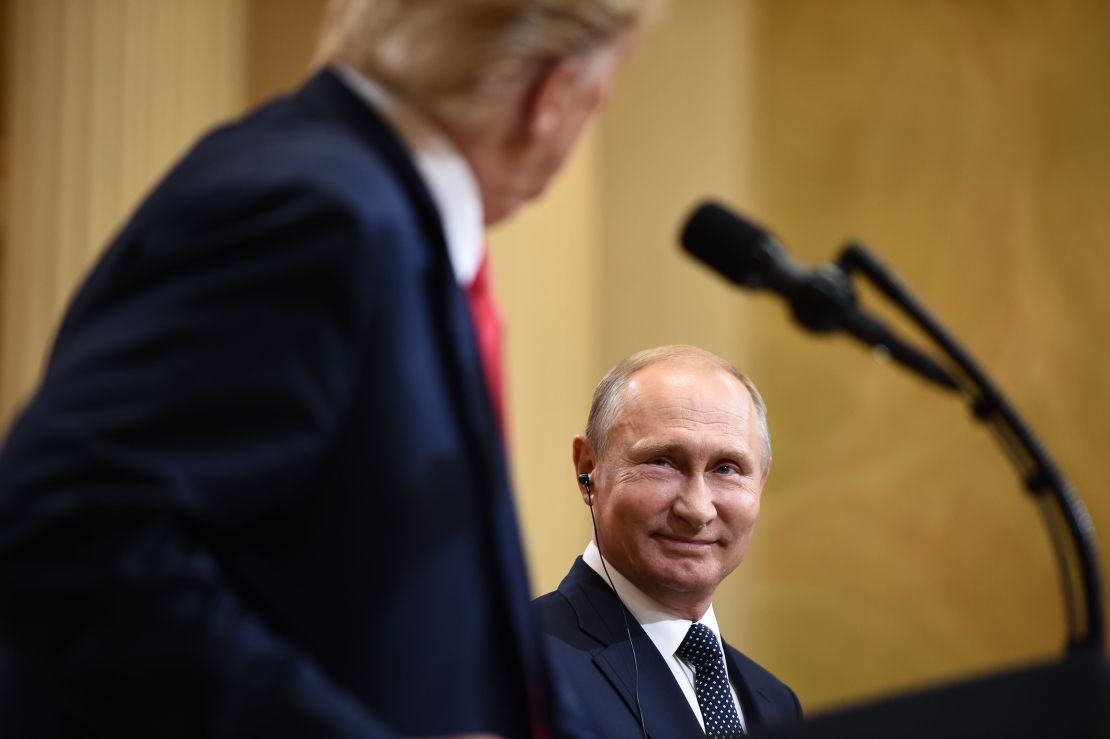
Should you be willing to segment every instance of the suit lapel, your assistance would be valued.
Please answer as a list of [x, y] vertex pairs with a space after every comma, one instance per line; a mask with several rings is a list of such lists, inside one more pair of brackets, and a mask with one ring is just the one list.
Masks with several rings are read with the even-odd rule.
[[612, 589], [579, 557], [558, 590], [569, 600], [577, 615], [580, 629], [599, 643], [599, 648], [593, 652], [593, 662], [620, 696], [635, 720], [639, 722], [638, 704], [643, 713], [644, 723], [649, 735], [657, 738], [698, 736], [703, 734], [699, 724], [664, 658], [632, 615], [626, 612]]
[[470, 454], [478, 469], [473, 487], [487, 512], [485, 538], [492, 545], [491, 558], [503, 596], [504, 611], [511, 627], [533, 707], [533, 720], [546, 721], [544, 674], [528, 609], [529, 589], [502, 443], [478, 352], [475, 332], [465, 297], [456, 280], [450, 260], [440, 215], [407, 150], [388, 125], [329, 70], [325, 69], [313, 77], [300, 92], [312, 105], [325, 107], [340, 118], [389, 163], [409, 197], [418, 217], [430, 255], [429, 293], [445, 358], [449, 364], [445, 369]]
[[317, 106], [325, 107], [342, 120], [390, 165], [414, 207], [430, 253], [429, 297], [434, 301], [443, 346], [450, 348], [445, 354], [452, 365], [445, 374], [453, 384], [453, 395], [459, 410], [458, 417], [465, 426], [475, 459], [481, 460], [485, 493], [492, 493], [492, 481], [507, 490], [507, 479], [500, 437], [477, 349], [474, 329], [463, 292], [458, 287], [450, 261], [440, 214], [408, 151], [386, 122], [329, 70], [325, 69], [311, 79], [300, 93]]
[[725, 643], [725, 654], [729, 675], [737, 692], [748, 728], [766, 726], [774, 716], [775, 708], [773, 701], [760, 687], [760, 676], [752, 671], [744, 660], [737, 657], [737, 651]]

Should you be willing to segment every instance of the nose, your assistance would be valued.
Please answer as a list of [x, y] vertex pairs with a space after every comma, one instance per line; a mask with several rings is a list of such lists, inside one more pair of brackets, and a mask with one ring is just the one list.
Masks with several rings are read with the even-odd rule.
[[674, 515], [693, 530], [697, 531], [703, 528], [716, 518], [716, 508], [713, 500], [712, 491], [702, 475], [692, 475], [687, 477], [672, 505], [671, 510]]

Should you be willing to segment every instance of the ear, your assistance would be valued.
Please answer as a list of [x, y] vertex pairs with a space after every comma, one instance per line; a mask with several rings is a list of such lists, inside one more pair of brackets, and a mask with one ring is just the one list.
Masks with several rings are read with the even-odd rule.
[[586, 71], [580, 61], [574, 58], [565, 58], [546, 66], [536, 78], [525, 101], [525, 125], [527, 134], [530, 139], [541, 139], [548, 138], [563, 126], [566, 115], [576, 96], [582, 93], [582, 86], [587, 83], [584, 78]]
[[572, 453], [575, 470], [575, 474], [590, 473], [594, 471], [597, 461], [595, 450], [589, 440], [582, 433], [574, 437], [572, 448]]
[[[583, 474], [592, 474], [596, 467], [596, 454], [590, 442], [583, 434], [575, 435], [572, 446], [572, 453], [576, 476]], [[589, 496], [592, 492], [585, 487], [579, 481], [578, 486], [586, 505], [592, 505]]]

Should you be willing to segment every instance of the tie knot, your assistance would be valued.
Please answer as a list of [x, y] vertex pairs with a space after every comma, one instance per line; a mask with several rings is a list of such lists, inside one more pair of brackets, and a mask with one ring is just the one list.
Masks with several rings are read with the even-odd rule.
[[707, 665], [717, 664], [721, 662], [720, 649], [714, 633], [707, 627], [700, 623], [693, 623], [685, 636], [676, 653], [682, 658], [697, 668], [701, 668]]

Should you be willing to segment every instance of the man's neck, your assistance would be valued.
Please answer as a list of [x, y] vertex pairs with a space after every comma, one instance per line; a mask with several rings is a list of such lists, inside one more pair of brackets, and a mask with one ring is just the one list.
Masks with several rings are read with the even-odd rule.
[[422, 110], [375, 81], [342, 64], [334, 64], [332, 68], [342, 81], [385, 119], [405, 144], [439, 212], [453, 269], [460, 285], [469, 286], [478, 270], [484, 251], [484, 211], [480, 184], [472, 165], [450, 135]]

